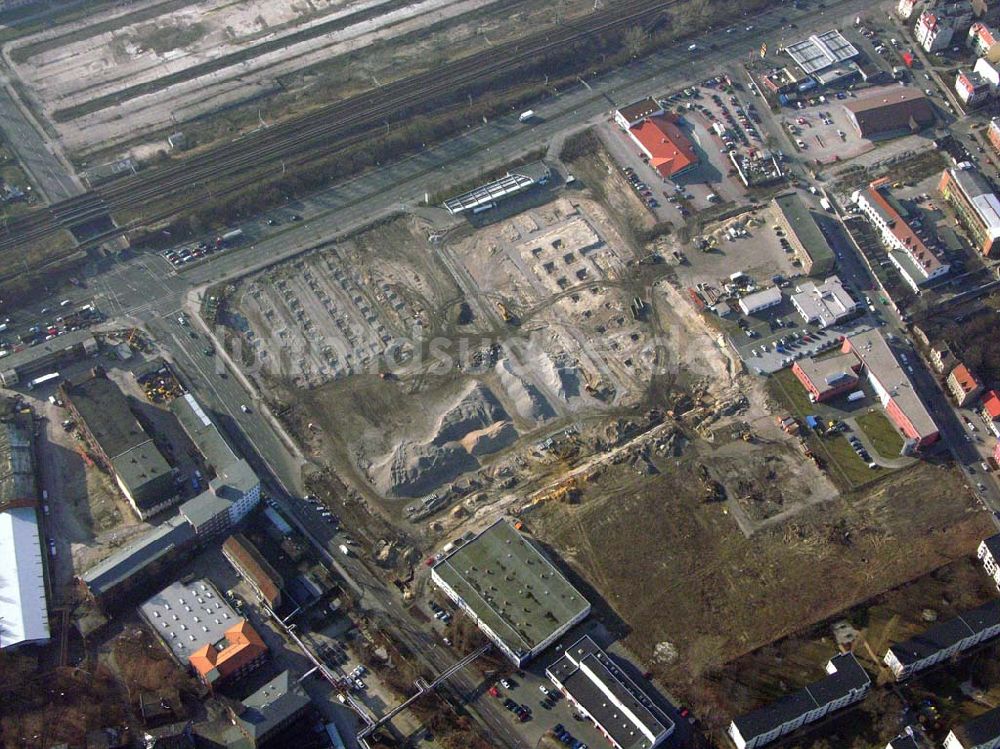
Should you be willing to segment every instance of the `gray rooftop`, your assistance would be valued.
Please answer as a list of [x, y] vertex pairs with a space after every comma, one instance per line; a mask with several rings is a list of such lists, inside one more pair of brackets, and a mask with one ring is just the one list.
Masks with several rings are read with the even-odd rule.
[[1000, 708], [995, 708], [953, 729], [953, 734], [969, 749], [982, 746], [994, 746], [1000, 735]]
[[824, 385], [830, 388], [834, 387], [850, 379], [857, 380], [857, 375], [854, 369], [858, 364], [857, 357], [852, 354], [840, 354], [816, 358], [803, 358], [797, 363], [799, 368], [818, 389], [822, 390]]
[[776, 206], [802, 246], [819, 270], [824, 272], [833, 266], [834, 254], [808, 208], [798, 193], [790, 192], [775, 196], [774, 201]]
[[767, 733], [819, 707], [830, 703], [845, 696], [853, 690], [860, 690], [870, 684], [870, 678], [851, 653], [836, 656], [829, 661], [836, 669], [833, 673], [829, 673], [822, 679], [763, 707], [732, 720], [747, 743], [754, 737]]
[[572, 698], [586, 710], [623, 749], [648, 749], [673, 729], [673, 724], [652, 701], [643, 689], [629, 678], [589, 636], [585, 636], [571, 646], [567, 647], [564, 655], [548, 667], [547, 673], [565, 687]]
[[138, 607], [142, 616], [179, 662], [186, 665], [191, 655], [206, 645], [214, 645], [224, 638], [226, 632], [241, 619], [208, 580], [198, 580], [187, 585], [176, 581]]
[[0, 422], [0, 505], [15, 500], [34, 500], [38, 499], [35, 479], [30, 418], [23, 417]]
[[502, 518], [467, 543], [452, 552], [435, 565], [434, 571], [465, 603], [487, 627], [506, 643], [512, 652], [530, 652], [568, 623], [589, 612], [590, 604], [537, 548], [507, 521]]
[[110, 590], [126, 579], [131, 577], [173, 550], [186, 545], [195, 538], [194, 530], [182, 516], [175, 516], [150, 531], [83, 573], [81, 577], [91, 590], [98, 596]]
[[929, 657], [985, 630], [1000, 623], [1000, 600], [994, 600], [952, 619], [936, 624], [922, 633], [902, 642], [892, 645], [889, 649], [903, 666], [915, 663]]
[[824, 328], [831, 325], [857, 309], [857, 302], [852, 298], [843, 285], [839, 277], [835, 275], [828, 278], [820, 284], [809, 282], [801, 285], [792, 297], [793, 303], [809, 320], [817, 319]]
[[175, 415], [185, 431], [208, 462], [216, 471], [237, 461], [237, 457], [224, 438], [198, 402], [189, 392], [175, 399], [170, 403], [170, 409]]
[[786, 51], [801, 68], [806, 75], [811, 75], [830, 67], [844, 62], [858, 55], [858, 51], [837, 29], [832, 29], [817, 35], [813, 35], [806, 39], [786, 47]]
[[230, 500], [218, 496], [209, 488], [191, 499], [181, 504], [179, 509], [182, 514], [194, 528], [200, 528], [221, 513], [227, 511], [232, 504]]
[[862, 360], [872, 375], [878, 380], [882, 387], [893, 399], [909, 420], [920, 435], [924, 436], [938, 431], [937, 426], [889, 344], [883, 335], [877, 330], [872, 330], [849, 337], [853, 349]]
[[33, 346], [29, 346], [20, 351], [11, 354], [0, 361], [0, 370], [30, 371], [32, 367], [57, 358], [61, 355], [78, 346], [82, 346], [86, 349], [96, 350], [98, 344], [92, 333], [86, 330], [81, 330], [66, 333]]
[[293, 718], [309, 706], [310, 700], [299, 682], [292, 679], [288, 670], [281, 673], [258, 690], [242, 701], [243, 710], [236, 717], [238, 726], [249, 735], [255, 738], [265, 737], [283, 723]]
[[210, 482], [210, 488], [219, 496], [234, 501], [238, 500], [245, 494], [253, 490], [259, 483], [259, 479], [246, 460], [241, 459], [217, 469], [218, 474], [216, 478]]

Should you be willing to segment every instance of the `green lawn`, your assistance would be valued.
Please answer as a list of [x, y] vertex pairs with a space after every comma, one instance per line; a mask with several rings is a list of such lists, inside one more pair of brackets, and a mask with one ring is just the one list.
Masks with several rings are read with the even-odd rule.
[[884, 474], [886, 470], [879, 467], [872, 469], [857, 455], [845, 437], [841, 433], [834, 436], [816, 439], [823, 446], [829, 458], [835, 465], [829, 467], [835, 479], [838, 471], [843, 479], [847, 481], [852, 488], [856, 488]]
[[875, 450], [884, 457], [889, 458], [899, 457], [904, 441], [885, 415], [879, 411], [871, 411], [856, 418], [858, 425], [864, 432], [872, 443]]
[[769, 381], [771, 392], [788, 407], [792, 415], [801, 419], [815, 411], [815, 405], [809, 400], [808, 393], [789, 367], [781, 370], [770, 376]]

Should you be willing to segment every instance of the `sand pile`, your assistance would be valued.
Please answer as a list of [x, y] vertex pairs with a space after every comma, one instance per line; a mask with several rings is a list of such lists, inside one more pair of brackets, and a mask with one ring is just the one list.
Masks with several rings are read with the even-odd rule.
[[382, 460], [373, 463], [371, 475], [376, 488], [386, 496], [417, 497], [426, 495], [464, 473], [479, 467], [477, 457], [497, 451], [512, 443], [518, 435], [506, 412], [492, 391], [482, 385], [471, 383], [467, 389], [435, 421], [431, 429], [420, 438], [402, 438]]
[[500, 359], [496, 366], [496, 371], [502, 385], [519, 416], [539, 423], [555, 416], [555, 412], [551, 405], [536, 386], [517, 373], [517, 366], [510, 359]]

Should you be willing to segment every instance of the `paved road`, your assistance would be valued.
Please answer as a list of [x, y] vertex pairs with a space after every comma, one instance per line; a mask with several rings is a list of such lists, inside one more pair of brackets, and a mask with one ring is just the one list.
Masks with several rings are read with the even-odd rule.
[[69, 163], [48, 140], [34, 119], [17, 100], [6, 79], [0, 81], [0, 127], [9, 145], [45, 200], [50, 203], [66, 199], [84, 192], [85, 189]]

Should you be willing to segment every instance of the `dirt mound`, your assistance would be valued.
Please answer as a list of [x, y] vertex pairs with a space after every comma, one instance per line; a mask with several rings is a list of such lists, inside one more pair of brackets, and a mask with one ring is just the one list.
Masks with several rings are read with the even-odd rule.
[[519, 416], [537, 422], [544, 421], [555, 416], [554, 409], [538, 388], [524, 377], [517, 373], [515, 364], [509, 359], [502, 359], [497, 363], [496, 368], [500, 381]]
[[477, 384], [457, 403], [440, 417], [436, 425], [435, 434], [431, 442], [436, 445], [443, 445], [448, 442], [460, 440], [468, 433], [487, 427], [495, 423], [509, 418], [503, 407], [489, 388]]
[[461, 444], [454, 442], [443, 445], [405, 442], [398, 446], [388, 462], [376, 476], [376, 485], [383, 494], [401, 497], [416, 497], [426, 495], [465, 472], [477, 468], [479, 463]]
[[371, 474], [373, 485], [386, 496], [415, 497], [427, 495], [466, 472], [480, 467], [476, 457], [498, 451], [515, 441], [518, 435], [507, 413], [492, 391], [479, 383], [471, 383], [453, 399], [444, 404], [443, 412], [422, 435], [402, 436], [384, 457], [373, 464]]
[[495, 452], [512, 443], [519, 436], [511, 421], [496, 422], [489, 427], [469, 433], [462, 439], [461, 444], [470, 455], [477, 456], [485, 455]]

